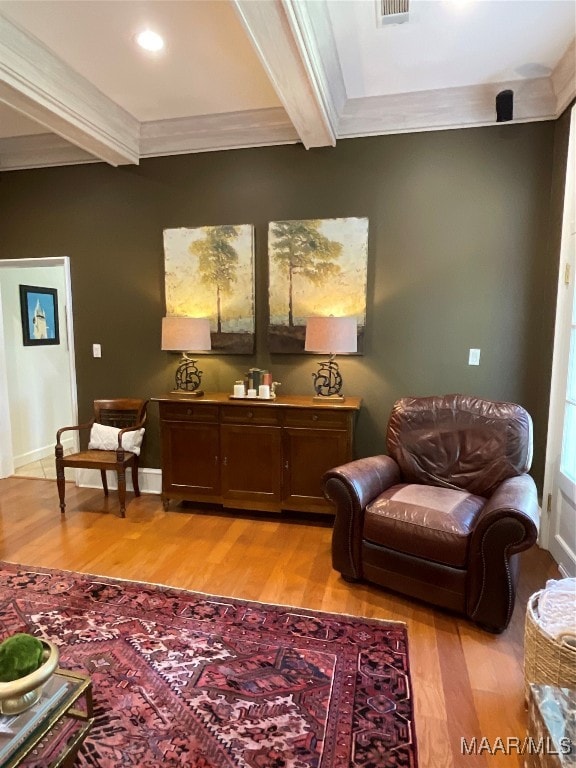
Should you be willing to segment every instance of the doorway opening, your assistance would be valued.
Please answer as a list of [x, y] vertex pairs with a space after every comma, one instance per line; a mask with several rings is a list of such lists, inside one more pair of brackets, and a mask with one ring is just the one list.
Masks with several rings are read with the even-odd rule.
[[[0, 259], [0, 477], [10, 476], [21, 467], [53, 457], [56, 431], [61, 426], [77, 423], [77, 393], [73, 327], [71, 281], [69, 256], [25, 259]], [[25, 345], [20, 294], [20, 285], [53, 289], [59, 325], [59, 343]], [[73, 435], [69, 449], [76, 450], [77, 438]]]
[[576, 576], [576, 294], [575, 290], [576, 252], [576, 107], [572, 107], [561, 247], [551, 390], [550, 412], [544, 488], [541, 539], [556, 561], [562, 574], [571, 577]]

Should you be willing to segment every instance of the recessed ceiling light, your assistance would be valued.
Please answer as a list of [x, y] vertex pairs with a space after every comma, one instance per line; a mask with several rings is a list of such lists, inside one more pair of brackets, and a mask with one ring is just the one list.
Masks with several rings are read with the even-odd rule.
[[139, 46], [145, 50], [151, 52], [158, 52], [164, 48], [164, 40], [159, 34], [149, 29], [146, 29], [136, 35], [136, 41]]

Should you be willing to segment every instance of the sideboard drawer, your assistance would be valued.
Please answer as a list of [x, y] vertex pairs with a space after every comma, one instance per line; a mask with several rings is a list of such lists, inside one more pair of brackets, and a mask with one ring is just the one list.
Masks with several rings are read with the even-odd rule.
[[189, 421], [208, 423], [218, 423], [218, 405], [197, 404], [188, 402], [176, 403], [164, 403], [160, 402], [160, 411], [161, 419], [168, 421], [172, 420]]
[[221, 419], [222, 423], [237, 424], [251, 424], [271, 426], [281, 426], [281, 412], [272, 406], [256, 406], [242, 405], [240, 406], [222, 406], [221, 411]]
[[346, 412], [340, 412], [330, 409], [286, 409], [284, 426], [323, 429], [346, 429], [348, 424], [348, 416]]

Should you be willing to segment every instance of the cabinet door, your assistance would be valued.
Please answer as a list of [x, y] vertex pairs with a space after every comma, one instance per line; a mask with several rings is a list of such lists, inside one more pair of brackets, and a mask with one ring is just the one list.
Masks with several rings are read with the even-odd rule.
[[280, 507], [282, 474], [281, 427], [257, 426], [242, 424], [223, 424], [221, 430], [222, 465], [221, 467], [222, 499], [225, 506], [265, 511], [279, 511]]
[[162, 446], [163, 492], [168, 495], [180, 496], [192, 500], [219, 495], [220, 490], [219, 473], [219, 434], [218, 425], [180, 421], [162, 421]]
[[333, 507], [324, 497], [322, 487], [322, 476], [326, 471], [350, 460], [350, 442], [348, 432], [343, 430], [309, 429], [287, 427], [284, 431], [284, 492], [282, 502], [283, 508], [306, 511], [333, 512]]

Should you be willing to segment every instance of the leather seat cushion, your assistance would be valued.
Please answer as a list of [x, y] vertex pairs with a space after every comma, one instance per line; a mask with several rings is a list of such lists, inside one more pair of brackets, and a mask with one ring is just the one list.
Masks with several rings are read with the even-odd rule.
[[369, 542], [418, 557], [455, 567], [465, 567], [467, 563], [469, 538], [479, 514], [486, 503], [486, 499], [463, 491], [441, 487], [413, 484], [397, 484], [386, 490], [366, 507], [364, 525], [363, 538]]

